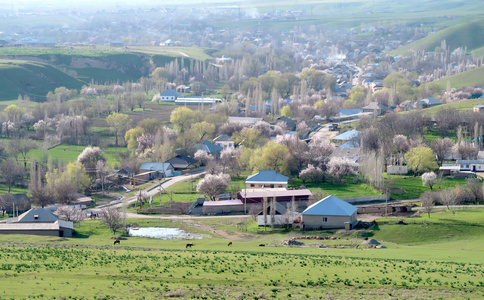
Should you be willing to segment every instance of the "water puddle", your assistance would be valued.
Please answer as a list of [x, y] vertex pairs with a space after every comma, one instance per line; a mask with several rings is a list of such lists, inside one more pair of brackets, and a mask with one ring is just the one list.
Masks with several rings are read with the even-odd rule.
[[172, 228], [150, 227], [144, 227], [140, 228], [129, 228], [128, 231], [129, 236], [138, 237], [145, 237], [161, 239], [165, 240], [180, 239], [201, 239], [205, 237], [201, 234], [193, 234], [177, 228]]

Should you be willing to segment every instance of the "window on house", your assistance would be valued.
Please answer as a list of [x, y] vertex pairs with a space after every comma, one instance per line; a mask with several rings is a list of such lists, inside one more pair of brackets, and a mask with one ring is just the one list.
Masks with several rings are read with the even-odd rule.
[[38, 219], [40, 217], [38, 215], [34, 215], [34, 219]]
[[251, 183], [250, 187], [254, 187], [256, 185], [252, 184]]
[[274, 188], [274, 184], [271, 184], [271, 188]]
[[327, 217], [322, 217], [322, 222], [326, 222], [324, 223], [328, 222], [328, 221]]

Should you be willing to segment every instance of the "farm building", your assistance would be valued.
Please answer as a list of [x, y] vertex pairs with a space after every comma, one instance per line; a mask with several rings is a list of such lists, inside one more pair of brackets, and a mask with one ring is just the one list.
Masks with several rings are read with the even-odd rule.
[[249, 206], [253, 206], [254, 204], [261, 205], [265, 196], [270, 201], [274, 196], [277, 202], [281, 203], [287, 207], [293, 199], [299, 207], [306, 207], [308, 202], [312, 199], [312, 194], [310, 190], [306, 189], [297, 190], [277, 189], [243, 189], [238, 195], [238, 199], [245, 203]]
[[331, 195], [313, 204], [302, 212], [302, 216], [303, 228], [308, 229], [342, 228], [345, 228], [345, 224], [355, 225], [357, 222], [356, 214], [358, 208], [332, 195]]
[[65, 237], [72, 237], [73, 227], [73, 223], [71, 222], [59, 220], [59, 218], [47, 209], [39, 208], [33, 208], [17, 217], [10, 218], [0, 223], [0, 234], [22, 234], [39, 235]]
[[[300, 217], [300, 213], [296, 212], [289, 211], [285, 206], [277, 202], [274, 209], [275, 213], [274, 218], [274, 226], [279, 227], [277, 226], [292, 225], [294, 220]], [[271, 226], [272, 222], [270, 214], [272, 204], [269, 202], [266, 213], [266, 218], [264, 221], [264, 211], [260, 212], [258, 216], [258, 226]]]
[[144, 162], [139, 168], [142, 173], [156, 171], [155, 178], [160, 176], [165, 177], [171, 177], [174, 170], [174, 168], [170, 163]]
[[473, 107], [473, 112], [484, 112], [484, 105], [477, 105]]
[[274, 170], [260, 170], [258, 173], [250, 176], [246, 179], [246, 188], [256, 189], [259, 188], [287, 188], [289, 178], [286, 176], [278, 173]]
[[180, 105], [213, 105], [217, 103], [221, 103], [223, 101], [222, 100], [218, 98], [208, 97], [185, 97], [181, 98], [178, 98], [175, 100], [175, 104]]
[[170, 159], [165, 162], [171, 164], [176, 171], [184, 170], [196, 164], [198, 161], [194, 159], [182, 154], [180, 154]]
[[244, 212], [244, 205], [242, 201], [238, 199], [234, 199], [232, 200], [209, 201], [204, 201], [203, 204], [202, 211], [204, 215], [227, 214], [241, 213], [242, 215]]

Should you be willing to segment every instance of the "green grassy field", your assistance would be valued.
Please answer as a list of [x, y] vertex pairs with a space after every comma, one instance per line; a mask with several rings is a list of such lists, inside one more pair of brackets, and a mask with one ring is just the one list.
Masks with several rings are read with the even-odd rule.
[[[198, 240], [164, 240], [136, 237], [123, 237], [119, 246], [113, 246], [110, 231], [97, 221], [84, 221], [77, 227], [77, 238], [67, 238], [8, 235], [0, 235], [1, 298], [53, 298], [61, 295], [67, 299], [157, 299], [174, 297], [185, 299], [305, 299], [334, 298], [382, 299], [397, 298], [448, 299], [479, 299], [484, 297], [484, 254], [484, 209], [462, 209], [453, 214], [449, 212], [433, 213], [429, 220], [426, 215], [403, 219], [405, 224], [397, 224], [398, 219], [378, 219], [378, 225], [369, 230], [361, 231], [356, 241], [356, 231], [273, 231], [249, 233], [235, 225], [245, 221], [248, 227], [253, 227], [255, 221], [235, 218], [176, 220], [144, 219], [128, 219], [126, 223], [144, 227], [177, 227], [196, 234], [203, 234], [205, 238]], [[335, 236], [334, 240], [303, 240], [304, 247], [284, 246], [283, 241], [300, 235]], [[349, 247], [361, 242], [363, 236], [372, 236], [384, 244], [386, 249]], [[231, 234], [223, 238], [217, 233], [222, 229]], [[185, 249], [185, 243], [194, 242], [192, 249]], [[216, 231], [206, 231], [207, 225]], [[227, 241], [232, 241], [233, 245], [228, 248]], [[262, 242], [267, 246], [258, 247]], [[327, 248], [319, 248], [322, 243]]]
[[459, 47], [466, 47], [469, 51], [480, 48], [484, 46], [484, 19], [479, 19], [457, 25], [444, 29], [419, 40], [404, 46], [392, 52], [393, 55], [403, 55], [411, 51], [434, 51], [435, 48], [441, 46], [441, 41], [446, 40], [446, 46], [452, 51]]
[[[396, 200], [415, 199], [419, 197], [422, 193], [426, 191], [430, 191], [430, 188], [426, 186], [423, 186], [421, 177], [406, 176], [394, 175], [389, 175], [393, 183], [393, 187], [401, 189], [405, 191], [405, 193], [391, 194], [391, 199]], [[454, 187], [457, 185], [465, 184], [465, 179], [463, 178], [451, 179], [453, 178], [445, 178], [442, 182], [441, 188], [445, 188]], [[439, 190], [439, 186], [434, 186], [432, 190]]]
[[60, 86], [64, 86], [70, 89], [79, 89], [84, 83], [76, 79], [47, 64], [36, 62], [13, 60], [0, 60], [0, 100], [16, 99], [19, 94], [28, 95], [33, 99], [45, 99], [46, 94], [51, 91]]
[[[62, 144], [48, 150], [48, 155], [55, 161], [59, 160], [64, 162], [66, 164], [73, 161], [76, 161], [79, 155], [87, 146], [66, 145]], [[104, 151], [108, 164], [112, 166], [119, 164], [119, 152], [125, 152], [127, 148], [119, 147], [108, 147], [110, 148], [101, 149]], [[29, 152], [28, 155], [29, 158], [33, 158], [38, 161], [44, 161], [44, 154], [42, 149], [34, 149]]]
[[480, 86], [484, 85], [484, 66], [482, 66], [477, 68], [444, 78], [435, 81], [433, 82], [445, 89], [447, 85], [447, 82], [450, 82], [450, 86], [457, 89], [468, 86]]
[[467, 99], [469, 100], [464, 100], [456, 102], [444, 104], [430, 108], [424, 109], [423, 112], [428, 115], [431, 116], [435, 115], [440, 109], [447, 108], [454, 108], [460, 111], [471, 111], [474, 106], [479, 105], [483, 105], [484, 103], [484, 99]]

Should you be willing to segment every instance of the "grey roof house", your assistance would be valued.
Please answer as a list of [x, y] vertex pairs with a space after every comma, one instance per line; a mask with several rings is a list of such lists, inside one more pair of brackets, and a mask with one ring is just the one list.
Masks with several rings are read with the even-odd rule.
[[72, 237], [73, 229], [73, 223], [71, 222], [59, 220], [59, 217], [54, 214], [47, 209], [39, 208], [34, 208], [16, 217], [10, 218], [0, 223], [0, 234], [22, 234], [39, 235], [65, 237]]

